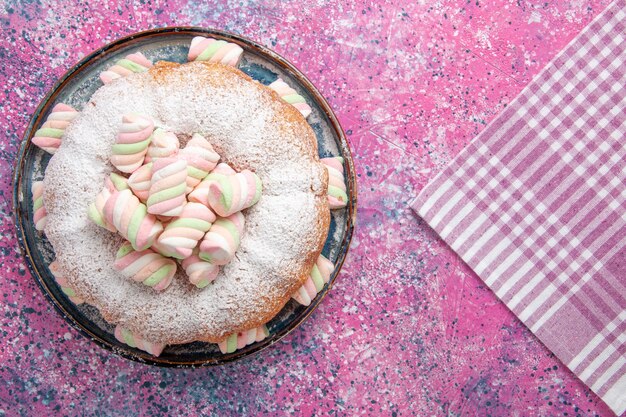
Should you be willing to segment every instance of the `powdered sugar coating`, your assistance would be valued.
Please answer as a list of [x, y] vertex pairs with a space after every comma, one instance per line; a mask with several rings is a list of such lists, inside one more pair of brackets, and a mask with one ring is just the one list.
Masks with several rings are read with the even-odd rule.
[[[320, 251], [328, 229], [329, 215], [326, 200], [327, 174], [318, 160], [314, 134], [300, 115], [266, 88], [250, 80], [237, 70], [217, 64], [191, 63], [185, 65], [161, 64], [142, 74], [134, 74], [111, 83], [97, 91], [67, 132], [67, 137], [48, 165], [45, 182], [49, 218], [46, 232], [55, 249], [60, 266], [75, 291], [100, 310], [107, 320], [121, 325], [153, 342], [182, 343], [197, 340], [218, 341], [229, 334], [255, 327], [268, 321], [288, 300], [290, 296], [304, 281]], [[168, 290], [158, 294], [124, 278], [112, 268], [115, 252], [122, 238], [92, 224], [87, 217], [87, 208], [94, 199], [112, 168], [108, 160], [122, 115], [129, 112], [150, 115], [158, 126], [181, 135], [197, 132], [205, 136], [224, 160], [237, 170], [249, 169], [257, 173], [263, 182], [263, 194], [259, 202], [245, 212], [247, 226], [235, 259], [225, 267], [212, 285], [202, 290], [194, 288], [180, 270]]]

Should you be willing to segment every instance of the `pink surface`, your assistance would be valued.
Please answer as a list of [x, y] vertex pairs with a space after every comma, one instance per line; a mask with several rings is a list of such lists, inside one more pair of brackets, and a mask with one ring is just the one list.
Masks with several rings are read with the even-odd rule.
[[[484, 2], [369, 3], [364, 1], [318, 5], [311, 2], [243, 1], [210, 6], [200, 2], [168, 1], [139, 5], [72, 1], [29, 4], [9, 0], [1, 10], [0, 71], [3, 99], [0, 116], [5, 132], [0, 147], [0, 243], [1, 283], [0, 415], [187, 415], [204, 414], [389, 415], [612, 415], [606, 406], [552, 356], [436, 235], [410, 212], [406, 203], [504, 107], [542, 67], [608, 3], [604, 0], [547, 3], [495, 0]], [[31, 278], [17, 249], [10, 201], [12, 168], [23, 132], [37, 104], [61, 74], [89, 52], [121, 36], [143, 29], [171, 25], [197, 25], [235, 31], [276, 50], [303, 70], [333, 106], [352, 144], [359, 180], [359, 220], [351, 252], [333, 290], [307, 322], [275, 346], [247, 360], [217, 369], [179, 370], [153, 368], [123, 360], [103, 350], [71, 329], [46, 301]]]
[[623, 267], [626, 256], [626, 197], [626, 184], [617, 179], [626, 175], [626, 149], [623, 145], [626, 127], [621, 127], [626, 109], [623, 89], [626, 73], [619, 70], [626, 53], [626, 43], [616, 42], [626, 30], [625, 2], [618, 1], [604, 11], [571, 42], [451, 163], [423, 188], [411, 206], [551, 351], [617, 413], [626, 413], [626, 272]]

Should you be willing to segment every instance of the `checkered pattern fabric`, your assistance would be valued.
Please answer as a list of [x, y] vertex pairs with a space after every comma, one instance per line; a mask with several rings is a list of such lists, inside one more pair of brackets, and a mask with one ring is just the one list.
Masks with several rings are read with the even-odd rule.
[[626, 53], [625, 2], [621, 0], [612, 4], [557, 56], [491, 124], [445, 169], [426, 186], [411, 206], [489, 286], [547, 347], [618, 414], [626, 411], [626, 108]]

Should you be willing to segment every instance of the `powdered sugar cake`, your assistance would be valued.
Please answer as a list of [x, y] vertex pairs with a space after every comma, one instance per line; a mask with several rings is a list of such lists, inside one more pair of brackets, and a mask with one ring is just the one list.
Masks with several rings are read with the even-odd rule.
[[[253, 328], [269, 321], [305, 281], [322, 248], [328, 232], [330, 218], [327, 194], [328, 173], [318, 158], [316, 138], [313, 131], [296, 109], [281, 100], [277, 94], [234, 68], [203, 62], [180, 64], [160, 62], [146, 73], [134, 74], [100, 88], [67, 130], [63, 143], [46, 168], [44, 197], [48, 214], [46, 233], [55, 250], [59, 268], [77, 294], [99, 309], [106, 320], [119, 324], [155, 342], [178, 344], [197, 340], [218, 342], [229, 334]], [[130, 112], [150, 115], [157, 125], [178, 134], [183, 146], [192, 133], [197, 132], [205, 136], [224, 160], [238, 170], [249, 169], [257, 173], [263, 182], [263, 193], [259, 202], [246, 211], [246, 229], [234, 260], [224, 267], [214, 284], [202, 290], [190, 285], [181, 269], [169, 289], [161, 293], [126, 279], [113, 269], [115, 253], [123, 238], [94, 225], [87, 217], [87, 209], [112, 169], [109, 158], [122, 115]]]

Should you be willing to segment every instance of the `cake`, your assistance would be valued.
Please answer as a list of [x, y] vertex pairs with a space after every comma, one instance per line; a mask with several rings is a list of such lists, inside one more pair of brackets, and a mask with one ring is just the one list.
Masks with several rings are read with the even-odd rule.
[[[38, 221], [55, 250], [54, 275], [73, 298], [97, 307], [104, 319], [117, 326], [115, 334], [119, 341], [158, 355], [164, 345], [202, 341], [220, 344], [222, 351], [231, 351], [262, 339], [269, 333], [265, 325], [293, 298], [307, 305], [330, 277], [334, 266], [320, 254], [329, 231], [330, 207], [337, 208], [336, 197], [328, 196], [329, 165], [320, 161], [315, 135], [302, 113], [301, 99], [286, 100], [273, 88], [262, 85], [234, 67], [239, 60], [232, 48], [222, 54], [195, 51], [197, 60], [183, 64], [158, 62], [153, 65], [133, 56], [142, 66], [130, 66], [131, 71], [107, 72], [105, 83], [66, 126], [46, 169], [43, 184], [36, 184], [39, 210], [45, 205], [45, 222]], [[159, 204], [150, 202], [150, 173], [142, 172], [164, 166], [183, 171], [197, 150], [183, 151], [197, 145], [198, 136], [206, 139], [219, 157], [208, 170], [182, 180], [184, 210], [164, 209], [154, 214], [164, 222], [163, 239], [148, 242], [140, 248], [129, 238], [103, 219], [100, 227], [90, 219], [90, 204], [102, 208], [111, 194], [132, 198], [146, 204], [149, 212]], [[156, 290], [141, 283], [148, 276], [132, 271], [126, 274], [129, 262], [142, 256], [161, 253], [158, 243], [166, 240], [167, 230], [175, 229], [171, 216], [204, 216], [209, 225], [240, 215], [246, 218], [233, 259], [207, 267], [200, 259], [206, 250], [200, 240], [181, 248], [160, 264], [168, 281]], [[146, 116], [155, 124], [150, 143], [151, 151], [139, 164], [116, 164], [115, 145], [122, 121], [130, 114]], [[207, 174], [242, 181], [255, 175], [263, 187], [253, 204], [232, 207], [219, 200], [219, 186], [211, 193], [193, 193]], [[212, 209], [219, 206], [217, 217], [204, 214], [208, 205]], [[207, 226], [194, 238], [208, 238]], [[344, 174], [334, 163], [333, 176]], [[179, 143], [174, 142], [165, 132], [175, 135]], [[169, 267], [179, 261], [175, 274]], [[109, 192], [101, 193], [108, 180]], [[196, 50], [205, 44], [195, 41]]]

